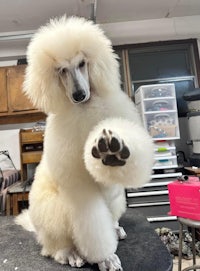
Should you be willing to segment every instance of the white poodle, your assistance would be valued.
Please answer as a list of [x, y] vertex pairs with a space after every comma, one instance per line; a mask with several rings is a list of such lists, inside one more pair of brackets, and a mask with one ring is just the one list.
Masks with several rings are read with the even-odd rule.
[[34, 228], [38, 240], [42, 247], [42, 255], [53, 257], [58, 262], [77, 267], [81, 266], [86, 262], [98, 264], [100, 270], [122, 270], [120, 261], [116, 254], [118, 239], [125, 238], [126, 234], [118, 224], [118, 220], [125, 211], [126, 205], [124, 191], [124, 187], [139, 187], [149, 180], [153, 161], [153, 144], [151, 138], [142, 126], [140, 118], [132, 101], [120, 88], [120, 78], [117, 57], [113, 52], [110, 42], [98, 26], [82, 18], [72, 17], [67, 19], [65, 16], [59, 19], [52, 20], [35, 34], [28, 48], [27, 56], [28, 62], [24, 86], [24, 90], [35, 106], [41, 109], [48, 114], [44, 142], [44, 150], [42, 160], [37, 168], [29, 199], [31, 204], [28, 210], [17, 217], [17, 223], [30, 230], [30, 223]]

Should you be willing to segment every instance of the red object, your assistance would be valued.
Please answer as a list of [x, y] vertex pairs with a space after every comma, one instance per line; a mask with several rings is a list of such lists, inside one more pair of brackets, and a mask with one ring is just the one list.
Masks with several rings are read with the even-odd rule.
[[168, 184], [169, 197], [170, 203], [170, 215], [179, 216], [179, 217], [188, 218], [195, 220], [200, 220], [200, 182], [198, 177], [189, 177], [187, 181], [180, 181], [178, 180], [174, 182]]

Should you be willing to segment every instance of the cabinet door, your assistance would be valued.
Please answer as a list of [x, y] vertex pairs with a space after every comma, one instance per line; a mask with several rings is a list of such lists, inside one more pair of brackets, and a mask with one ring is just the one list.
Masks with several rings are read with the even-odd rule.
[[27, 65], [19, 65], [17, 66], [9, 67], [7, 71], [7, 87], [9, 98], [9, 103], [10, 111], [13, 112], [27, 111], [32, 110], [36, 110], [28, 99], [23, 93], [22, 91], [22, 87], [24, 79], [24, 74], [26, 66]]
[[1, 69], [0, 67], [0, 113], [4, 113], [8, 111], [8, 103], [7, 98], [6, 81], [6, 69], [2, 67]]

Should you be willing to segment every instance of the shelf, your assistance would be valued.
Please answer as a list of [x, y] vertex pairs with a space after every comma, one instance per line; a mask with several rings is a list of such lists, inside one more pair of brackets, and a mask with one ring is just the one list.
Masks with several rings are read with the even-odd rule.
[[180, 172], [174, 172], [172, 173], [155, 174], [152, 174], [151, 177], [153, 179], [169, 178], [174, 177], [178, 177], [182, 176], [182, 173]]
[[160, 221], [158, 222], [163, 221], [176, 221], [177, 219], [177, 217], [176, 216], [172, 216], [168, 215], [168, 216], [153, 217], [147, 217], [148, 222], [157, 222]]
[[177, 158], [175, 155], [170, 155], [172, 156], [164, 156], [156, 157], [155, 155], [154, 159], [157, 160], [167, 160], [165, 159], [170, 160]]
[[150, 188], [155, 187], [153, 188], [161, 186], [165, 186], [174, 181], [175, 180], [171, 181], [173, 180], [170, 180], [166, 181], [152, 182], [148, 183], [143, 186], [145, 188], [147, 188], [152, 187]]
[[175, 97], [173, 96], [168, 96], [166, 97], [158, 97], [148, 98], [144, 98], [143, 101], [149, 101], [162, 100], [166, 100], [164, 99], [170, 100], [174, 100]]
[[132, 198], [141, 197], [158, 196], [163, 195], [168, 195], [168, 190], [164, 190], [162, 191], [158, 191], [142, 192], [129, 192], [127, 193], [127, 197], [134, 197]]
[[167, 169], [176, 168], [179, 166], [177, 165], [171, 165], [167, 166], [156, 166], [151, 169]]
[[180, 139], [180, 136], [176, 136], [174, 137], [164, 137], [156, 138], [152, 138], [154, 142], [155, 141], [166, 141], [171, 140], [169, 141], [174, 140]]
[[43, 142], [44, 136], [44, 132], [39, 132], [41, 131], [35, 132], [31, 131], [33, 130], [28, 129], [26, 130], [24, 129], [21, 133], [21, 143], [24, 144], [28, 144], [32, 143]]
[[129, 207], [133, 208], [144, 207], [158, 206], [169, 205], [170, 203], [169, 201], [166, 201], [162, 202], [155, 202], [141, 203], [134, 203], [129, 205]]
[[145, 115], [154, 114], [158, 114], [171, 113], [175, 113], [178, 111], [174, 110], [159, 110], [155, 111], [145, 111], [144, 113]]

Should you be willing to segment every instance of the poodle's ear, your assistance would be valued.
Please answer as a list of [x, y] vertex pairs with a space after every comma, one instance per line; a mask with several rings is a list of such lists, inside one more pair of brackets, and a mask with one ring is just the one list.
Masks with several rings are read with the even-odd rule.
[[46, 94], [45, 91], [46, 88], [44, 83], [41, 77], [39, 76], [37, 71], [35, 72], [33, 68], [29, 65], [28, 65], [26, 69], [25, 78], [23, 86], [23, 90], [24, 92], [31, 101], [36, 108], [43, 111], [48, 112], [48, 108], [46, 108], [47, 100]]
[[47, 62], [46, 65], [42, 64], [43, 59], [39, 59], [37, 66], [34, 62], [30, 62], [26, 69], [25, 78], [23, 86], [23, 91], [28, 97], [36, 108], [43, 111], [48, 114], [49, 112], [53, 113], [57, 112], [61, 109], [62, 105], [66, 107], [66, 102], [67, 100], [65, 94], [61, 90], [59, 86], [59, 81], [54, 70], [49, 67]]
[[[91, 87], [95, 89], [95, 91], [99, 92], [100, 96], [101, 94], [104, 90], [107, 92], [115, 92], [119, 90], [120, 88], [120, 82], [121, 80], [119, 68], [119, 63], [117, 59], [115, 58], [115, 54], [110, 51], [107, 50], [108, 52], [105, 58], [103, 54], [95, 62], [92, 58], [89, 62], [89, 66], [88, 68]], [[105, 50], [104, 54], [105, 56], [106, 52]]]

